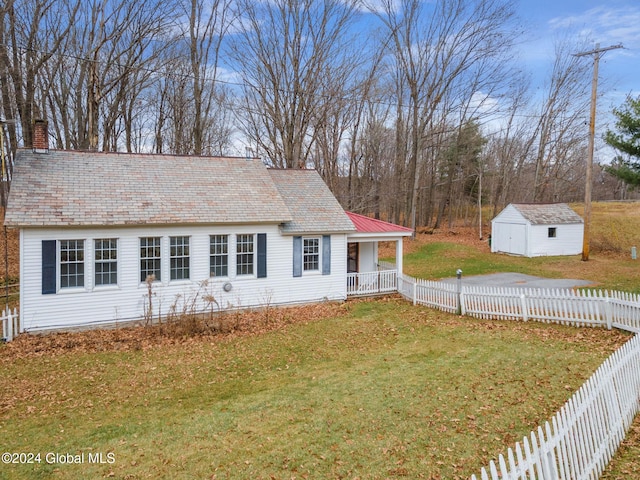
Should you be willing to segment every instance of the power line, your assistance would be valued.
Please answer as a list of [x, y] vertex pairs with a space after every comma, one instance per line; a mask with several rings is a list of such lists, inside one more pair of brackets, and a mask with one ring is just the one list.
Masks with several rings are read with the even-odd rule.
[[589, 237], [591, 214], [591, 201], [592, 179], [593, 159], [595, 139], [595, 131], [597, 88], [599, 60], [602, 54], [610, 50], [623, 48], [622, 44], [615, 45], [601, 48], [598, 42], [595, 49], [588, 51], [575, 54], [574, 57], [593, 56], [594, 62], [594, 70], [592, 84], [591, 106], [590, 111], [589, 138], [588, 155], [586, 173], [585, 196], [583, 244], [582, 261], [588, 261], [589, 257]]

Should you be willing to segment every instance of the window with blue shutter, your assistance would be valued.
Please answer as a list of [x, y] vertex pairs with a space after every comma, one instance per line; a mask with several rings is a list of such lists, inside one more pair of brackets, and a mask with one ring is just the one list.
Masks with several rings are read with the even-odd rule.
[[326, 235], [322, 237], [322, 275], [331, 275], [331, 235]]
[[56, 240], [42, 240], [42, 294], [56, 294], [56, 272], [57, 250], [57, 244]]
[[267, 278], [267, 239], [265, 233], [257, 234], [257, 278]]
[[302, 277], [302, 236], [293, 236], [293, 277]]
[[331, 239], [330, 235], [325, 235], [321, 237], [309, 237], [293, 236], [293, 277], [299, 277], [306, 273], [322, 273], [322, 275], [331, 275]]

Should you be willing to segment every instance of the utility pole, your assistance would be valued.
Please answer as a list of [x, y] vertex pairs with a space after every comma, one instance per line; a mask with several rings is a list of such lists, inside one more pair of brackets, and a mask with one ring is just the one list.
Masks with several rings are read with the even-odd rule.
[[584, 216], [584, 227], [583, 242], [582, 261], [589, 261], [589, 236], [591, 216], [591, 202], [592, 180], [593, 161], [595, 138], [595, 129], [598, 73], [599, 61], [602, 54], [607, 51], [624, 47], [620, 44], [601, 48], [598, 42], [595, 49], [590, 51], [574, 54], [575, 57], [593, 56], [594, 62], [594, 71], [592, 83], [589, 132], [588, 155], [586, 173]]

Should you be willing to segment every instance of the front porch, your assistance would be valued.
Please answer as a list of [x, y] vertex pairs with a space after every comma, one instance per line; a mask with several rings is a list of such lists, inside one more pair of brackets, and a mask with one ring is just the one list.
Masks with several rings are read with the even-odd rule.
[[[347, 273], [347, 296], [359, 296], [389, 293], [397, 291], [397, 279], [402, 276], [403, 238], [412, 235], [413, 231], [409, 228], [393, 224], [350, 212], [346, 212], [354, 224], [357, 231], [347, 235], [348, 248]], [[380, 261], [378, 257], [378, 247], [380, 241], [387, 242], [395, 242], [396, 246], [395, 264]]]
[[395, 292], [398, 290], [397, 285], [398, 271], [393, 266], [393, 269], [385, 269], [381, 266], [378, 271], [361, 273], [355, 272], [347, 274], [347, 296], [361, 296], [376, 295]]

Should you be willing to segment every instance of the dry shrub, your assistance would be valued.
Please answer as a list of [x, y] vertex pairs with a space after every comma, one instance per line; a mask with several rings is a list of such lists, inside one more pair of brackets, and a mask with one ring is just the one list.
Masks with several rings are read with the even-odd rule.
[[622, 246], [616, 239], [612, 237], [602, 236], [598, 236], [591, 239], [590, 242], [590, 250], [594, 253], [613, 256], [624, 255], [627, 253], [627, 249]]
[[311, 322], [342, 315], [349, 309], [346, 303], [326, 302], [324, 303], [290, 307], [266, 307], [253, 310], [239, 310], [196, 314], [186, 319], [180, 314], [160, 324], [129, 326], [119, 326], [115, 328], [100, 328], [88, 330], [51, 332], [44, 334], [20, 334], [12, 341], [0, 347], [0, 361], [33, 356], [49, 356], [80, 352], [128, 351], [146, 350], [184, 342], [215, 341], [231, 338], [258, 335], [282, 329], [292, 324]]

